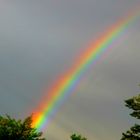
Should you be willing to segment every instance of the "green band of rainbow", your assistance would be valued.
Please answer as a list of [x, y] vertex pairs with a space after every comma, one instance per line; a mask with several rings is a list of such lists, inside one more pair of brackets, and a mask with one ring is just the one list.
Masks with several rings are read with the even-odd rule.
[[136, 11], [130, 14], [126, 17], [125, 18], [120, 20], [107, 30], [101, 37], [97, 38], [97, 40], [90, 44], [84, 52], [79, 55], [80, 56], [79, 59], [78, 58], [72, 68], [60, 77], [52, 86], [49, 90], [44, 93], [48, 95], [47, 96], [45, 99], [46, 100], [42, 100], [38, 108], [33, 112], [35, 112], [33, 120], [33, 126], [40, 130], [45, 126], [46, 126], [49, 121], [51, 117], [58, 109], [58, 108], [63, 101], [74, 91], [81, 78], [83, 74], [88, 68], [94, 64], [96, 64], [97, 61], [104, 53], [106, 51], [111, 47], [112, 47], [113, 42], [118, 38], [122, 36], [121, 35], [128, 27], [132, 22], [134, 22], [137, 17], [139, 17], [139, 11], [134, 10]]

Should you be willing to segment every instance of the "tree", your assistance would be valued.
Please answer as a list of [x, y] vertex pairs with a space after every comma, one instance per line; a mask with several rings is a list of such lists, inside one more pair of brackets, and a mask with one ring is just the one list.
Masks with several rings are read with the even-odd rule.
[[[136, 96], [125, 101], [126, 104], [124, 105], [127, 107], [132, 110], [133, 110], [131, 114], [130, 114], [131, 116], [136, 118], [139, 119], [140, 119], [140, 95], [139, 95], [137, 96]], [[140, 126], [139, 124], [135, 124], [134, 126], [129, 129], [131, 130], [129, 130], [125, 133], [121, 134], [123, 135], [121, 139], [122, 140], [140, 140]]]
[[83, 137], [80, 135], [73, 134], [71, 137], [71, 140], [88, 140], [84, 137]]
[[31, 116], [25, 119], [24, 121], [12, 119], [10, 116], [6, 115], [5, 117], [0, 116], [0, 140], [45, 140], [45, 138], [40, 137], [42, 136], [42, 132], [37, 132], [37, 130], [36, 129], [32, 127], [32, 118]]

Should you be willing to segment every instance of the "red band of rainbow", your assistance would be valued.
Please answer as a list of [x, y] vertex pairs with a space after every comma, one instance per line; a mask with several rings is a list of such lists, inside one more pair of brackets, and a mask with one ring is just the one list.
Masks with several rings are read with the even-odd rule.
[[139, 18], [139, 11], [135, 10], [135, 12], [133, 12], [123, 19], [120, 20], [111, 27], [100, 37], [88, 46], [87, 45], [87, 49], [82, 54], [78, 55], [81, 56], [75, 63], [71, 69], [61, 76], [60, 79], [58, 79], [46, 93], [47, 95], [47, 97], [44, 102], [42, 100], [39, 106], [39, 109], [36, 111], [35, 112], [33, 120], [33, 127], [34, 125], [37, 129], [42, 130], [43, 127], [47, 126], [47, 124], [49, 121], [52, 115], [58, 110], [58, 106], [73, 92], [76, 87], [77, 83], [79, 83], [80, 79], [85, 71], [91, 66], [94, 64], [96, 64], [96, 62], [104, 53], [106, 51], [111, 47], [112, 47], [112, 43], [120, 37], [121, 37], [121, 34], [127, 29], [129, 25], [137, 19], [138, 16]]

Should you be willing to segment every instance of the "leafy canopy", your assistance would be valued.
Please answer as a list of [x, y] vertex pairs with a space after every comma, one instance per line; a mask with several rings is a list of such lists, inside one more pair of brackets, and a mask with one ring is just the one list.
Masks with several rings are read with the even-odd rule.
[[83, 137], [80, 135], [73, 134], [71, 137], [71, 140], [88, 140], [84, 137]]
[[27, 118], [22, 122], [21, 120], [17, 120], [13, 119], [9, 116], [8, 115], [5, 117], [0, 116], [0, 140], [45, 140], [45, 138], [41, 138], [42, 134], [42, 132], [37, 132], [35, 128], [32, 128], [32, 118], [31, 116]]
[[[140, 119], [140, 95], [133, 97], [125, 101], [126, 105], [125, 103], [126, 107], [127, 107], [132, 110], [132, 113], [130, 114], [131, 116], [136, 118], [139, 119]], [[140, 125], [138, 124], [136, 124], [129, 129], [131, 130], [129, 130], [125, 133], [121, 134], [123, 135], [121, 139], [122, 140], [140, 140]]]

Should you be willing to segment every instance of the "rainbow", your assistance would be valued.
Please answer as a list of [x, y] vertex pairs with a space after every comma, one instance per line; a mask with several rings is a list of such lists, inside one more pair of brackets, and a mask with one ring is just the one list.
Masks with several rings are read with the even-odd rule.
[[44, 92], [47, 96], [43, 99], [38, 107], [38, 109], [35, 109], [33, 116], [33, 126], [39, 130], [41, 130], [46, 127], [49, 122], [51, 118], [56, 112], [57, 111], [59, 106], [74, 92], [78, 84], [86, 71], [91, 67], [96, 64], [97, 60], [107, 51], [109, 50], [109, 49], [118, 38], [121, 38], [121, 36], [131, 23], [135, 21], [139, 15], [139, 11], [135, 9], [135, 12], [129, 13], [125, 18], [121, 19], [112, 26], [110, 28], [94, 41], [88, 45], [87, 49], [81, 53], [80, 52], [80, 57], [76, 60], [74, 65], [65, 73], [64, 74], [59, 76], [60, 78], [57, 79], [51, 87], [50, 89]]

